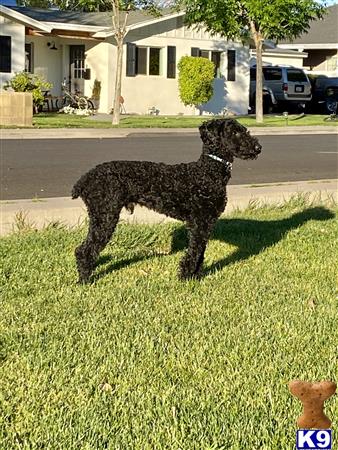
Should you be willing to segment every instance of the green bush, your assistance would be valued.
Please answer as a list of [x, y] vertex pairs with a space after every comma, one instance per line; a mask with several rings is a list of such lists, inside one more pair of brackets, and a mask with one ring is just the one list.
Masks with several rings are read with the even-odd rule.
[[38, 75], [32, 74], [23, 71], [15, 74], [13, 78], [7, 82], [4, 86], [4, 90], [12, 89], [16, 92], [32, 92], [34, 110], [37, 110], [43, 104], [44, 100], [43, 90], [47, 90], [51, 88], [52, 84], [48, 82]]
[[92, 99], [97, 100], [101, 99], [100, 98], [101, 90], [101, 81], [100, 81], [96, 79], [95, 78], [94, 83], [92, 90]]
[[209, 101], [213, 94], [213, 88], [214, 72], [215, 68], [214, 63], [205, 58], [185, 56], [180, 59], [178, 66], [179, 72], [179, 95], [184, 105], [188, 106], [199, 106]]

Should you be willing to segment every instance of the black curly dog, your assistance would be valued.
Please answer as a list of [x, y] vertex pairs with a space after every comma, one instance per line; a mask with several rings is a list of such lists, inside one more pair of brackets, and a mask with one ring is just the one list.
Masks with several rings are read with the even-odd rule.
[[203, 123], [199, 129], [203, 145], [202, 153], [198, 161], [173, 165], [161, 163], [130, 161], [113, 161], [100, 164], [82, 176], [74, 186], [72, 192], [72, 198], [81, 197], [87, 206], [89, 218], [89, 230], [86, 239], [75, 251], [80, 282], [87, 282], [93, 270], [99, 254], [110, 240], [118, 221], [121, 209], [125, 207], [132, 210], [134, 204], [138, 204], [179, 220], [185, 221], [189, 234], [189, 243], [187, 251], [180, 263], [179, 277], [185, 279], [200, 276], [206, 246], [211, 232], [219, 216], [223, 212], [227, 202], [226, 187], [231, 175], [231, 168], [234, 157], [245, 159], [255, 159], [261, 151], [261, 146], [256, 138], [252, 137], [243, 125], [232, 119], [215, 119]]

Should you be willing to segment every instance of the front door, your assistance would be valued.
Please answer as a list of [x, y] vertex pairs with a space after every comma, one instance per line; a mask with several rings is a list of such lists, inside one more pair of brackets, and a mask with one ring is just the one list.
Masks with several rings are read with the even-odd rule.
[[69, 64], [70, 70], [70, 87], [72, 92], [78, 92], [84, 93], [84, 83], [85, 61], [85, 45], [70, 45], [70, 66]]

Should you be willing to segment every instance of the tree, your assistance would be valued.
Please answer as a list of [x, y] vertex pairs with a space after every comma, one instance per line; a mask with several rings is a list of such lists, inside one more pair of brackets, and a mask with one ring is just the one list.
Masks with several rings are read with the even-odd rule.
[[134, 10], [141, 7], [155, 15], [160, 15], [157, 0], [142, 0], [138, 1], [132, 0], [111, 0], [113, 12], [112, 20], [113, 24], [113, 35], [116, 41], [117, 47], [116, 71], [114, 95], [113, 110], [113, 117], [112, 122], [114, 125], [118, 125], [120, 121], [120, 104], [121, 94], [122, 76], [123, 54], [123, 49], [124, 39], [127, 33], [127, 22], [130, 11]]
[[218, 34], [230, 40], [239, 39], [246, 43], [251, 38], [254, 42], [256, 49], [256, 122], [263, 122], [263, 102], [262, 57], [264, 40], [270, 40], [277, 41], [283, 39], [288, 39], [292, 40], [308, 30], [310, 22], [323, 16], [325, 9], [324, 3], [314, 0], [193, 0], [176, 0], [176, 8], [185, 10], [187, 24], [191, 26], [204, 27], [212, 34]]
[[201, 57], [195, 57], [185, 56], [180, 59], [178, 66], [179, 72], [179, 94], [183, 104], [197, 107], [209, 101], [213, 94], [213, 84], [215, 67], [213, 62]]

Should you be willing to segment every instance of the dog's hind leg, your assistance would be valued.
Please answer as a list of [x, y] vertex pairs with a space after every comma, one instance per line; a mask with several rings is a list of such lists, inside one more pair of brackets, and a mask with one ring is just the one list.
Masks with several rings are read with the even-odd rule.
[[76, 248], [75, 253], [80, 283], [88, 282], [90, 275], [94, 269], [97, 258], [99, 254], [105, 247], [111, 238], [119, 219], [119, 215], [122, 208], [115, 205], [113, 209], [107, 205], [104, 209], [88, 208], [89, 218], [89, 227], [88, 234], [84, 242], [80, 246]]
[[210, 235], [216, 221], [207, 224], [203, 223], [197, 223], [187, 224], [189, 235], [189, 242], [187, 251], [180, 263], [179, 276], [181, 280], [192, 278], [200, 278], [206, 246]]

